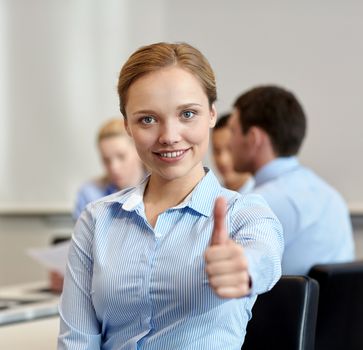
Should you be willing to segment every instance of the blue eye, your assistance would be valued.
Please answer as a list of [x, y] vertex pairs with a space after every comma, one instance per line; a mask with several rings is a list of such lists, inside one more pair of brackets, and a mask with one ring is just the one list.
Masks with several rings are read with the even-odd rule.
[[188, 110], [186, 112], [185, 110], [182, 114], [182, 116], [186, 119], [190, 119], [194, 117], [195, 116], [195, 112]]
[[147, 124], [151, 124], [155, 122], [155, 121], [154, 117], [150, 116], [146, 116], [141, 119], [142, 123]]

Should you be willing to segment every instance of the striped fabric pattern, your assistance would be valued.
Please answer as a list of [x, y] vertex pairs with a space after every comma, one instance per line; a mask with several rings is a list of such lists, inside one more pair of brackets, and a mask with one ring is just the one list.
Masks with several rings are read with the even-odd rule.
[[[136, 188], [125, 190], [88, 205], [76, 225], [70, 249], [64, 288], [60, 305], [61, 322], [58, 349], [103, 349], [107, 350], [156, 349], [210, 350], [216, 349], [235, 350], [240, 349], [256, 295], [271, 288], [281, 275], [281, 256], [283, 248], [282, 227], [260, 195], [249, 194], [244, 196], [222, 188], [210, 169], [206, 175], [183, 203], [160, 214], [154, 229], [146, 220], [142, 198], [146, 182]], [[204, 253], [209, 243], [213, 227], [213, 212], [214, 200], [219, 196], [226, 197], [228, 204], [227, 227], [231, 237], [244, 246], [249, 265], [249, 270], [252, 280], [252, 293], [247, 297], [236, 299], [222, 299], [216, 296], [210, 287], [205, 270]]]

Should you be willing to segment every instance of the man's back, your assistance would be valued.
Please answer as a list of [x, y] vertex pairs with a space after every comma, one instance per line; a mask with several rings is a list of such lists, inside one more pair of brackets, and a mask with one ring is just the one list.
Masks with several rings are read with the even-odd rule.
[[285, 157], [276, 159], [262, 167], [256, 174], [256, 186], [254, 192], [260, 193], [266, 200], [281, 222], [284, 230], [285, 248], [282, 263], [282, 274], [306, 274], [314, 264], [321, 263], [350, 261], [354, 259], [354, 244], [349, 212], [344, 201], [337, 191], [310, 170], [300, 165], [295, 157]]

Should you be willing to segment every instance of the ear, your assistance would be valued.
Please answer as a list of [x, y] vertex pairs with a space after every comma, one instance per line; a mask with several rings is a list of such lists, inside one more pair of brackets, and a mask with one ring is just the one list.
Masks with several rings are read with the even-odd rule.
[[217, 119], [217, 111], [214, 103], [213, 103], [210, 109], [210, 120], [209, 127], [212, 128], [215, 126]]
[[253, 126], [248, 130], [247, 134], [248, 138], [248, 142], [252, 145], [256, 147], [260, 147], [264, 140], [265, 133], [261, 128], [254, 126]]

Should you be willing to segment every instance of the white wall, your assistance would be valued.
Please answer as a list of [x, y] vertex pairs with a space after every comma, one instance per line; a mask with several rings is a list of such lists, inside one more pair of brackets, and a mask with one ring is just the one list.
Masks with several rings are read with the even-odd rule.
[[1, 43], [1, 55], [4, 59], [1, 66], [0, 76], [4, 77], [1, 99], [5, 106], [2, 111], [0, 125], [6, 125], [2, 132], [7, 136], [2, 141], [0, 183], [0, 207], [11, 211], [12, 209], [47, 210], [70, 209], [73, 202], [76, 190], [80, 183], [91, 176], [96, 176], [100, 171], [95, 144], [96, 131], [101, 123], [109, 117], [119, 114], [116, 87], [119, 68], [127, 56], [127, 16], [126, 1], [108, 0], [106, 7], [102, 1], [79, 0], [75, 1], [15, 0], [1, 3], [1, 16], [6, 18], [6, 32]]
[[237, 96], [245, 90], [257, 84], [279, 84], [293, 90], [304, 105], [308, 118], [308, 133], [301, 155], [302, 162], [310, 166], [341, 191], [350, 204], [351, 208], [363, 210], [363, 186], [361, 182], [363, 167], [360, 155], [363, 150], [363, 110], [362, 106], [363, 92], [361, 85], [363, 80], [363, 20], [363, 2], [353, 0], [343, 1], [292, 1], [288, 0], [272, 1], [231, 1], [212, 3], [201, 1], [185, 0], [181, 2], [168, 2], [167, 28], [169, 40], [185, 40], [197, 45], [209, 58], [216, 71], [219, 88], [219, 111], [226, 111]]
[[363, 210], [363, 187], [360, 181], [363, 171], [360, 153], [363, 149], [362, 133], [363, 122], [361, 106], [362, 97], [363, 63], [363, 2], [352, 0], [292, 1], [288, 0], [272, 1], [233, 0], [221, 2], [183, 0], [131, 1], [123, 0], [91, 1], [5, 0], [0, 3], [0, 22], [5, 29], [0, 36], [0, 157], [0, 209], [52, 209], [71, 208], [76, 188], [83, 180], [97, 174], [100, 170], [94, 144], [95, 131], [103, 120], [118, 113], [118, 103], [115, 88], [119, 69], [130, 53], [140, 46], [155, 41], [187, 41], [201, 49], [209, 59], [216, 72], [219, 89], [218, 109], [223, 112], [229, 109], [237, 95], [254, 85], [269, 83], [279, 84], [293, 90], [301, 100], [308, 116], [309, 125], [308, 134], [301, 155], [302, 162], [310, 166], [340, 190], [353, 208]]

